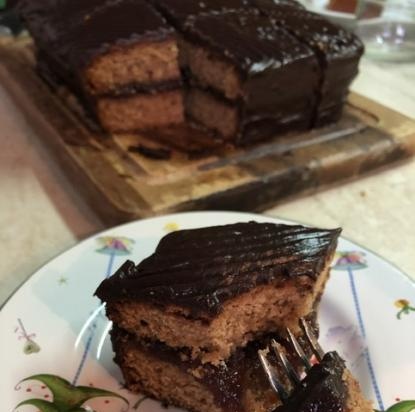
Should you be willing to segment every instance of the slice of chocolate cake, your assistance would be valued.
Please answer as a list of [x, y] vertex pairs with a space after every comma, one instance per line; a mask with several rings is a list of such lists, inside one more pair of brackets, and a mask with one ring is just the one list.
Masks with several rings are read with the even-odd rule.
[[237, 349], [227, 360], [216, 366], [196, 362], [183, 350], [175, 350], [163, 344], [140, 341], [116, 327], [112, 332], [112, 341], [115, 354], [115, 360], [122, 370], [127, 388], [134, 392], [140, 392], [171, 405], [182, 407], [195, 412], [266, 412], [274, 410], [280, 412], [372, 412], [371, 404], [363, 398], [358, 384], [345, 367], [344, 361], [335, 353], [328, 353], [319, 365], [314, 366], [308, 373], [301, 387], [297, 388], [283, 405], [268, 383], [259, 361], [257, 350], [267, 346], [268, 338], [253, 342], [243, 349]]
[[254, 8], [252, 12], [238, 12], [203, 14], [187, 21], [181, 44], [181, 64], [190, 78], [190, 90], [185, 103], [187, 113], [192, 119], [225, 138], [239, 144], [244, 144], [272, 137], [285, 131], [307, 129], [311, 124], [319, 86], [318, 63], [313, 51], [285, 30], [277, 26], [272, 19], [256, 13]]
[[116, 0], [98, 1], [62, 0], [58, 1], [47, 0], [44, 5], [37, 1], [35, 6], [28, 0], [21, 5], [21, 13], [36, 42], [37, 48], [41, 51], [40, 55], [46, 56], [49, 70], [81, 98], [97, 116], [103, 127], [112, 132], [138, 130], [183, 122], [183, 108], [180, 71], [178, 63], [178, 51], [175, 32], [156, 11], [143, 0]]
[[338, 120], [340, 116], [349, 91], [349, 86], [358, 73], [358, 66], [364, 50], [363, 45], [359, 38], [352, 33], [336, 25], [319, 15], [305, 10], [295, 9], [286, 5], [276, 4], [271, 0], [252, 0], [261, 11], [266, 15], [276, 19], [276, 24], [282, 26], [301, 42], [311, 48], [317, 56], [320, 66], [320, 89], [314, 124], [314, 126], [320, 126]]
[[188, 347], [194, 358], [200, 358], [202, 362], [219, 363], [228, 357], [236, 348], [245, 346], [249, 341], [265, 333], [279, 331], [287, 327], [298, 333], [298, 319], [308, 315], [315, 309], [329, 275], [329, 266], [335, 250], [340, 230], [323, 230], [304, 227], [252, 222], [175, 232], [163, 237], [154, 254], [136, 266], [128, 260], [115, 274], [100, 285], [96, 294], [106, 305], [108, 317], [117, 325], [142, 339], [162, 342], [174, 348]]

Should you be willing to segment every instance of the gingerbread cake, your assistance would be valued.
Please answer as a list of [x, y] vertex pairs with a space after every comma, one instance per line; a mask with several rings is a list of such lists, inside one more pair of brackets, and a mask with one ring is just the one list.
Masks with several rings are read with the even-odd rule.
[[44, 3], [39, 1], [34, 4], [30, 1], [20, 3], [21, 14], [35, 40], [42, 68], [47, 68], [55, 76], [77, 94], [106, 130], [113, 132], [139, 130], [183, 122], [182, 83], [178, 61], [178, 51], [175, 32], [157, 11], [144, 1], [134, 0], [81, 1], [83, 0], [57, 1], [48, 0]]
[[185, 122], [196, 123], [208, 133], [236, 145], [249, 144], [295, 130], [304, 130], [338, 120], [342, 111], [350, 83], [355, 76], [363, 48], [361, 42], [352, 34], [307, 11], [295, 0], [214, 0], [207, 2], [188, 0], [19, 0], [20, 13], [35, 41], [40, 71], [44, 78], [69, 87], [103, 128], [110, 132], [131, 132], [165, 127]]
[[[185, 27], [186, 32], [185, 39], [181, 44], [181, 62], [188, 74], [190, 82], [190, 89], [187, 94], [185, 105], [189, 117], [228, 140], [241, 144], [249, 143], [271, 137], [286, 131], [308, 129], [311, 124], [318, 91], [318, 62], [312, 50], [276, 24], [271, 18], [252, 12], [228, 12], [230, 13], [201, 15], [189, 21]], [[288, 86], [295, 83], [295, 87]]]
[[358, 62], [364, 51], [363, 44], [356, 36], [344, 29], [332, 23], [318, 14], [282, 5], [276, 6], [272, 0], [254, 0], [256, 5], [264, 14], [273, 18], [279, 26], [283, 27], [304, 44], [312, 49], [319, 63], [319, 90], [314, 121], [314, 126], [320, 126], [338, 120], [347, 97], [349, 88], [352, 81], [358, 73]]
[[128, 260], [111, 278], [104, 281], [95, 293], [105, 303], [108, 317], [116, 324], [138, 337], [162, 342], [174, 348], [189, 347], [194, 358], [217, 364], [227, 358], [236, 348], [245, 346], [249, 341], [266, 332], [277, 332], [289, 327], [294, 331], [298, 331], [298, 319], [308, 315], [315, 309], [329, 275], [329, 267], [340, 231], [313, 229], [305, 227], [252, 222], [173, 232], [161, 240], [154, 254], [137, 265]]
[[[139, 392], [168, 404], [185, 408], [193, 412], [372, 412], [371, 403], [363, 398], [358, 384], [346, 368], [343, 360], [335, 352], [326, 354], [318, 365], [308, 369], [301, 386], [293, 388], [287, 376], [281, 369], [273, 352], [268, 350], [272, 339], [277, 339], [290, 362], [299, 373], [306, 371], [285, 328], [292, 330], [311, 360], [312, 353], [303, 329], [299, 325], [299, 318], [305, 317], [314, 334], [318, 334], [316, 309], [329, 274], [329, 267], [341, 230], [327, 230], [279, 224], [249, 222], [173, 232], [162, 238], [154, 253], [137, 265], [128, 261], [111, 277], [103, 281], [95, 293], [106, 305], [107, 315], [113, 322], [111, 337], [116, 362], [122, 370], [126, 387], [134, 392]], [[273, 390], [262, 367], [259, 353], [272, 360], [284, 386], [289, 390], [290, 397], [281, 399]]]

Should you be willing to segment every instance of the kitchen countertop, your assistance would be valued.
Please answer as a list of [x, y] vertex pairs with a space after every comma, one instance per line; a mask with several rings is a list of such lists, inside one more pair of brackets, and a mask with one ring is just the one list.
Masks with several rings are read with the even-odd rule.
[[[1, 144], [0, 159], [0, 228], [1, 255], [0, 264], [0, 304], [26, 279], [38, 268], [53, 257], [84, 238], [105, 228], [105, 226], [77, 193], [26, 122], [22, 114], [0, 85], [0, 140]], [[310, 224], [331, 227], [343, 226], [345, 236], [383, 256], [415, 279], [415, 160], [405, 163], [354, 182], [346, 184], [278, 206], [265, 212], [267, 215], [295, 220]], [[415, 117], [415, 63], [401, 64], [380, 64], [364, 60], [361, 66], [361, 72], [352, 89], [410, 116]]]

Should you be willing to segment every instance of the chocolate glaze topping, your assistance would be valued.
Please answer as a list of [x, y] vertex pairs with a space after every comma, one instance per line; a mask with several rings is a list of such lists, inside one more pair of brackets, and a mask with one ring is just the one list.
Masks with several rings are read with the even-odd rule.
[[178, 231], [167, 235], [160, 242], [155, 253], [136, 266], [133, 262], [128, 261], [110, 278], [102, 282], [95, 294], [102, 300], [106, 302], [126, 299], [147, 302], [160, 306], [171, 304], [187, 308], [191, 317], [202, 318], [214, 316], [220, 312], [225, 302], [260, 285], [281, 283], [288, 279], [295, 279], [303, 275], [315, 280], [324, 267], [328, 258], [335, 249], [340, 230], [324, 230], [304, 227], [251, 222], [189, 230]]
[[[166, 18], [169, 22], [177, 28], [182, 29], [188, 19], [192, 19], [200, 15], [212, 14], [214, 15], [223, 14], [229, 12], [254, 12], [257, 7], [254, 0], [150, 0], [155, 6]], [[292, 0], [262, 0], [266, 6], [284, 5], [300, 9], [304, 9], [302, 5], [296, 1]]]
[[192, 19], [200, 15], [207, 14], [221, 14], [233, 11], [248, 11], [251, 5], [249, 0], [208, 0], [204, 1], [192, 0], [153, 0], [153, 3], [158, 10], [162, 13], [169, 22], [177, 28], [183, 29], [185, 24], [188, 19]]
[[227, 60], [231, 61], [244, 77], [253, 77], [274, 70], [280, 69], [298, 60], [307, 61], [314, 53], [307, 47], [300, 43], [286, 31], [275, 25], [271, 18], [253, 13], [240, 13], [233, 13], [201, 15], [186, 23], [186, 34], [197, 43], [205, 46]]
[[306, 10], [298, 9], [284, 5], [270, 5], [267, 0], [253, 0], [258, 8], [266, 15], [275, 20], [277, 24], [283, 27], [295, 36], [295, 37], [309, 46], [323, 59], [327, 62], [334, 59], [343, 58], [343, 59], [360, 57], [363, 52], [363, 44], [357, 36], [350, 32], [332, 23], [318, 14], [310, 12]]

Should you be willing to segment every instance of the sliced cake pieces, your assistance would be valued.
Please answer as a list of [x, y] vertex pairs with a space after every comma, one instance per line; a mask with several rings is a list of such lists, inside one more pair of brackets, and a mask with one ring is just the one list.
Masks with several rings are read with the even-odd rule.
[[251, 222], [193, 230], [178, 231], [168, 235], [162, 239], [154, 254], [136, 266], [133, 262], [128, 261], [110, 278], [102, 283], [96, 292], [98, 297], [105, 302], [108, 316], [115, 324], [141, 338], [160, 341], [174, 348], [189, 347], [193, 357], [216, 364], [227, 358], [236, 348], [244, 346], [251, 340], [265, 333], [283, 331], [286, 326], [298, 332], [298, 319], [313, 312], [320, 297], [329, 274], [329, 267], [340, 231], [312, 229], [304, 227]]
[[252, 0], [257, 7], [266, 15], [274, 19], [277, 25], [281, 26], [293, 35], [302, 43], [312, 49], [318, 59], [320, 67], [320, 85], [314, 121], [313, 126], [319, 126], [336, 121], [340, 118], [349, 90], [350, 84], [357, 74], [359, 62], [364, 50], [363, 44], [357, 36], [336, 25], [319, 15], [305, 10], [295, 9], [286, 5], [276, 4], [271, 0]]
[[354, 35], [307, 11], [295, 0], [217, 0], [205, 1], [183, 0], [20, 0], [19, 5], [20, 13], [36, 43], [39, 71], [55, 85], [61, 83], [69, 87], [107, 132], [130, 132], [167, 127], [185, 122], [196, 123], [215, 136], [235, 145], [245, 145], [268, 139], [289, 132], [305, 130], [337, 120], [342, 111], [350, 83], [355, 76], [363, 48], [361, 43]]
[[35, 7], [28, 2], [22, 4], [22, 14], [35, 38], [40, 56], [45, 58], [41, 67], [48, 67], [51, 73], [74, 91], [97, 117], [101, 125], [108, 131], [115, 132], [140, 130], [174, 124], [183, 122], [182, 84], [178, 62], [178, 51], [175, 32], [155, 10], [143, 0], [110, 0], [98, 2], [94, 0], [90, 2], [77, 0], [53, 2], [49, 0], [43, 7], [39, 4]]
[[231, 13], [201, 15], [187, 22], [185, 39], [181, 46], [181, 62], [189, 76], [190, 87], [185, 104], [188, 116], [226, 139], [239, 144], [244, 144], [266, 139], [290, 130], [304, 130], [310, 127], [318, 89], [318, 62], [312, 50], [298, 41], [295, 37], [279, 27], [270, 18], [254, 13], [229, 12]]

